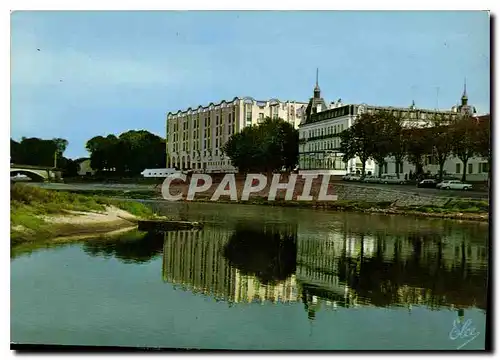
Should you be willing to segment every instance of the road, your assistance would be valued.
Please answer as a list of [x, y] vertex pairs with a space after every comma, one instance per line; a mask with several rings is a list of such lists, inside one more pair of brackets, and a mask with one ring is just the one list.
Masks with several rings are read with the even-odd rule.
[[[473, 191], [441, 190], [429, 188], [419, 188], [410, 185], [382, 184], [338, 182], [348, 186], [350, 185], [354, 187], [376, 187], [384, 189], [390, 189], [415, 194], [465, 198], [478, 199], [489, 199], [489, 192]], [[149, 184], [115, 184], [93, 183], [34, 183], [30, 182], [29, 185], [36, 186], [48, 189], [61, 190], [99, 191], [114, 190], [145, 192], [152, 191], [155, 187], [155, 185]]]
[[343, 184], [351, 184], [354, 186], [375, 187], [400, 191], [425, 195], [433, 195], [451, 197], [456, 197], [478, 199], [489, 199], [489, 193], [482, 191], [471, 191], [449, 190], [441, 190], [433, 188], [418, 188], [414, 185], [382, 184], [360, 183], [352, 182], [354, 183], [347, 182], [343, 182]]

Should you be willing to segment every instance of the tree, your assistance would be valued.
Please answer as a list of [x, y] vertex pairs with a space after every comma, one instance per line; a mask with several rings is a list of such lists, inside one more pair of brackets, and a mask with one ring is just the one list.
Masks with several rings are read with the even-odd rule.
[[451, 126], [451, 143], [452, 153], [461, 160], [463, 164], [462, 181], [466, 181], [467, 165], [470, 158], [473, 157], [477, 149], [476, 141], [478, 137], [478, 127], [475, 119], [470, 116], [464, 116], [457, 119]]
[[492, 176], [491, 175], [491, 165], [492, 157], [490, 141], [491, 135], [491, 127], [490, 114], [485, 116], [481, 116], [477, 118], [476, 123], [477, 127], [475, 144], [476, 144], [475, 150], [475, 154], [488, 160], [488, 177]]
[[290, 170], [296, 166], [298, 158], [298, 131], [293, 128], [293, 126], [281, 119], [276, 119], [266, 118], [263, 123], [256, 126], [245, 127], [241, 132], [234, 134], [222, 148], [223, 153], [229, 157], [233, 166], [237, 167], [240, 172], [248, 172], [253, 171], [270, 173], [283, 168]]
[[78, 176], [79, 165], [79, 161], [71, 159], [65, 157], [61, 157], [58, 161], [58, 166], [62, 171], [62, 176], [66, 178]]
[[55, 138], [51, 140], [55, 143], [56, 147], [56, 151], [54, 155], [54, 167], [57, 167], [57, 159], [62, 157], [68, 145], [69, 144], [67, 140], [60, 138]]
[[340, 146], [340, 150], [343, 154], [343, 161], [347, 162], [353, 157], [358, 156], [362, 164], [362, 176], [366, 175], [365, 174], [366, 161], [375, 154], [376, 145], [376, 140], [379, 135], [377, 132], [377, 116], [373, 114], [362, 113], [356, 120], [352, 126], [345, 130], [340, 135], [341, 142]]
[[415, 172], [418, 176], [423, 173], [423, 168], [422, 159], [423, 155], [432, 153], [432, 145], [430, 141], [429, 130], [426, 128], [411, 127], [411, 128], [404, 129], [403, 133], [406, 138], [406, 156], [409, 162], [415, 166]]
[[107, 140], [102, 136], [96, 136], [87, 141], [86, 146], [87, 152], [89, 150], [91, 163], [90, 166], [98, 172], [102, 172], [106, 166], [108, 154], [106, 154], [106, 144]]
[[[386, 158], [390, 155], [393, 149], [394, 127], [394, 116], [388, 112], [380, 112], [375, 114], [374, 115], [374, 121], [376, 137], [373, 137], [373, 145], [372, 156], [378, 165], [378, 173], [379, 179], [382, 175], [383, 166], [386, 162]], [[398, 171], [398, 163], [396, 163], [396, 171]]]
[[432, 117], [431, 121], [434, 125], [429, 129], [429, 133], [428, 135], [432, 149], [432, 153], [436, 159], [438, 163], [439, 167], [439, 181], [442, 181], [443, 177], [443, 171], [445, 163], [448, 158], [452, 152], [452, 138], [449, 124], [447, 124], [447, 120], [444, 115], [435, 113]]
[[165, 139], [144, 130], [131, 130], [121, 134], [117, 137], [111, 134], [105, 137], [101, 136], [97, 136], [91, 139], [87, 142], [86, 147], [90, 154], [91, 164], [92, 168], [101, 173], [111, 171], [116, 175], [123, 175], [138, 176], [145, 168], [161, 168], [166, 166]]
[[452, 138], [449, 126], [440, 125], [442, 126], [436, 126], [431, 129], [432, 133], [431, 142], [433, 151], [438, 163], [439, 167], [439, 181], [442, 181], [443, 177], [443, 171], [445, 163], [452, 151]]
[[402, 164], [407, 152], [407, 143], [403, 127], [403, 123], [404, 119], [400, 115], [396, 116], [392, 114], [386, 118], [388, 138], [391, 139], [389, 146], [389, 155], [393, 157], [395, 161], [396, 165], [396, 173], [398, 180], [400, 176], [400, 164]]
[[21, 151], [20, 147], [20, 143], [19, 143], [12, 139], [10, 139], [10, 151], [11, 151], [10, 155], [11, 163], [20, 163], [20, 151]]
[[[20, 164], [26, 165], [45, 166], [50, 167], [54, 166], [54, 155], [58, 149], [56, 142], [53, 140], [46, 140], [38, 138], [29, 138], [23, 137], [19, 143], [11, 139], [11, 157], [13, 162]], [[59, 140], [64, 141], [67, 146], [67, 141], [63, 139]], [[61, 156], [64, 151], [61, 147]]]

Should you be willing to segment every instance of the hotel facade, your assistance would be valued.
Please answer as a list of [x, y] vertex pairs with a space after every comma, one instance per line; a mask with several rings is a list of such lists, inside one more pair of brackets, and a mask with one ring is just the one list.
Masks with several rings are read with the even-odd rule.
[[[346, 162], [342, 161], [343, 155], [340, 150], [340, 133], [352, 126], [358, 117], [365, 112], [371, 114], [382, 111], [392, 112], [396, 116], [402, 118], [404, 126], [421, 127], [432, 126], [433, 120], [437, 114], [450, 121], [461, 115], [475, 115], [476, 111], [474, 107], [469, 105], [465, 85], [460, 105], [454, 106], [449, 110], [423, 109], [416, 107], [414, 102], [408, 107], [377, 106], [365, 104], [344, 104], [339, 100], [327, 106], [325, 102], [321, 97], [318, 84], [316, 84], [313, 97], [309, 103], [302, 122], [299, 126], [299, 163], [300, 173], [315, 173], [320, 172], [340, 176], [350, 173], [361, 173], [362, 164], [358, 156]], [[487, 180], [488, 174], [488, 165], [487, 160], [479, 157], [472, 157], [467, 164], [467, 179], [471, 181], [480, 181]], [[403, 177], [409, 175], [410, 171], [415, 171], [414, 165], [407, 162], [396, 164], [394, 158], [388, 156], [382, 170], [383, 174], [396, 174], [396, 166], [399, 166], [399, 172]], [[456, 177], [460, 177], [463, 171], [463, 164], [458, 158], [450, 156], [443, 167], [445, 172]], [[435, 157], [430, 154], [423, 158], [424, 172], [438, 173], [439, 167]], [[365, 165], [366, 174], [378, 174], [379, 169], [377, 164], [370, 158]]]
[[239, 132], [245, 127], [261, 123], [266, 117], [283, 119], [297, 128], [302, 121], [305, 107], [308, 103], [292, 101], [282, 101], [275, 99], [259, 101], [249, 97], [236, 97], [229, 101], [223, 100], [218, 104], [211, 103], [207, 105], [167, 114], [166, 124], [167, 134], [167, 167], [177, 167], [181, 169], [191, 169], [195, 171], [212, 172], [236, 172], [236, 169], [232, 166], [229, 158], [223, 155], [221, 150], [225, 143], [229, 140], [230, 136]]

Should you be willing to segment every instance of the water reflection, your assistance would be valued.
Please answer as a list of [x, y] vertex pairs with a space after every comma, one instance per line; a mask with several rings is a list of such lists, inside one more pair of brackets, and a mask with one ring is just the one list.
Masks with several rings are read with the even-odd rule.
[[477, 307], [486, 310], [487, 278], [487, 243], [484, 239], [486, 233], [479, 231], [475, 238], [465, 237], [463, 233], [455, 231], [414, 231], [404, 234], [390, 234], [386, 230], [364, 231], [345, 226], [318, 232], [302, 231], [298, 225], [285, 227], [281, 224], [257, 225], [250, 227], [239, 224], [233, 229], [208, 227], [200, 231], [187, 231], [169, 232], [165, 234], [163, 265], [163, 278], [177, 287], [210, 296], [230, 303], [251, 302], [302, 302], [309, 318], [313, 320], [320, 309], [335, 309], [339, 307], [374, 306], [382, 307], [424, 305], [432, 309], [444, 307], [458, 308]]
[[241, 274], [250, 277], [256, 277], [260, 283], [274, 285], [289, 278], [296, 270], [296, 259], [297, 251], [296, 247], [297, 233], [297, 227], [272, 224], [265, 225], [261, 227], [253, 227], [243, 224], [237, 226], [224, 248], [223, 254], [231, 266], [237, 268]]
[[100, 256], [109, 257], [113, 256], [126, 263], [145, 263], [160, 255], [163, 249], [164, 239], [164, 235], [156, 233], [134, 233], [128, 234], [119, 240], [90, 240], [83, 243], [83, 250], [88, 254], [94, 256]]

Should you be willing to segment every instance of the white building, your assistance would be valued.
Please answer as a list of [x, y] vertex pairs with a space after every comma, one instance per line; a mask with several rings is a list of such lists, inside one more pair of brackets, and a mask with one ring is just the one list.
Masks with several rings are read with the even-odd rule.
[[[299, 163], [300, 173], [319, 172], [341, 176], [347, 173], [361, 173], [362, 165], [359, 157], [348, 160], [346, 164], [342, 159], [343, 155], [340, 151], [340, 133], [350, 127], [355, 121], [358, 115], [364, 112], [373, 113], [380, 111], [388, 111], [404, 119], [403, 125], [421, 127], [432, 126], [435, 115], [439, 114], [450, 120], [462, 114], [472, 114], [476, 112], [475, 108], [467, 104], [468, 100], [465, 87], [461, 101], [461, 105], [454, 106], [451, 110], [417, 109], [414, 102], [409, 108], [399, 107], [376, 106], [364, 104], [353, 104], [345, 105], [340, 100], [327, 106], [325, 102], [320, 95], [320, 89], [317, 82], [313, 96], [310, 100], [303, 118], [303, 122], [299, 126]], [[486, 180], [488, 171], [486, 159], [472, 158], [468, 164], [468, 180]], [[461, 175], [463, 168], [459, 159], [451, 156], [446, 163], [444, 170], [449, 174]], [[424, 170], [433, 173], [437, 173], [439, 168], [434, 158], [431, 155], [424, 157]], [[396, 164], [393, 158], [387, 158], [382, 174], [396, 174]], [[415, 172], [415, 166], [405, 161], [400, 166], [399, 172], [401, 176], [408, 176], [410, 171]], [[366, 174], [378, 174], [378, 165], [370, 158], [365, 165]]]
[[96, 172], [95, 170], [91, 168], [91, 160], [89, 159], [84, 159], [78, 163], [78, 175], [83, 176], [90, 176], [95, 174]]
[[[469, 159], [467, 163], [467, 168], [466, 181], [485, 181], [488, 179], [489, 167], [488, 160], [484, 158], [475, 156]], [[461, 115], [472, 115], [478, 118], [475, 107], [468, 105], [468, 98], [465, 83], [464, 90], [461, 99], [461, 104], [456, 106], [452, 107], [451, 111], [438, 111], [444, 114], [447, 114], [453, 117]], [[450, 155], [444, 164], [443, 171], [447, 176], [455, 177], [461, 180], [464, 168], [463, 162], [457, 157]], [[417, 125], [424, 126], [428, 126], [432, 125], [424, 120], [430, 119], [436, 112], [436, 110], [431, 110], [415, 109], [414, 104], [410, 111], [407, 111], [407, 116], [411, 119], [415, 117], [415, 111], [420, 120]], [[423, 170], [425, 173], [429, 172], [434, 175], [439, 173], [439, 164], [435, 156], [429, 154], [424, 156], [422, 160]], [[382, 173], [387, 174], [396, 175], [396, 163], [393, 157], [388, 157], [385, 164], [383, 166]], [[415, 172], [415, 166], [404, 160], [400, 165], [400, 169], [399, 173], [403, 176], [407, 175], [411, 172]], [[378, 174], [378, 164], [375, 164], [375, 173]]]
[[207, 106], [201, 106], [174, 113], [168, 113], [166, 126], [167, 130], [167, 167], [177, 167], [181, 169], [191, 169], [195, 171], [212, 172], [233, 172], [237, 170], [231, 165], [230, 159], [222, 155], [221, 148], [229, 140], [230, 136], [240, 131], [247, 126], [259, 124], [266, 117], [281, 118], [290, 123], [296, 128], [302, 121], [304, 110], [307, 103], [292, 101], [283, 102], [277, 99], [258, 101], [250, 97], [240, 98], [236, 97], [230, 101], [224, 100], [217, 104], [211, 103]]
[[[300, 173], [318, 172], [327, 173], [334, 175], [344, 175], [349, 172], [353, 173], [361, 169], [361, 161], [357, 158], [350, 159], [346, 164], [342, 159], [343, 155], [340, 151], [340, 133], [352, 125], [358, 113], [358, 109], [361, 105], [344, 105], [340, 99], [337, 102], [331, 103], [328, 107], [321, 96], [317, 77], [313, 95], [309, 102], [302, 122], [299, 126], [299, 165]], [[374, 171], [374, 161], [368, 160], [366, 164], [366, 172], [370, 173]]]

